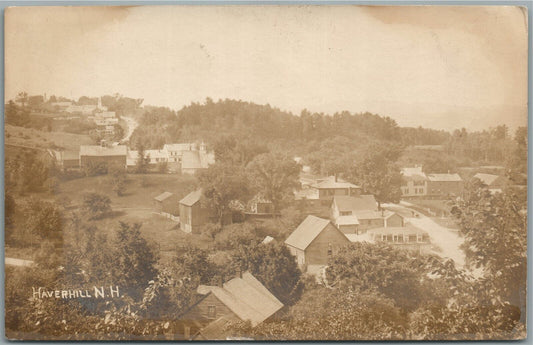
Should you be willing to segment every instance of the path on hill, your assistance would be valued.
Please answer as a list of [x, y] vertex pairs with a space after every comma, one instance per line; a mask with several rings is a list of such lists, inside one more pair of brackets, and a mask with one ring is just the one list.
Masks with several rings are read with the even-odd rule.
[[135, 119], [131, 117], [121, 116], [121, 120], [122, 119], [126, 122], [127, 126], [127, 132], [125, 136], [120, 142], [122, 143], [128, 141], [136, 128], [137, 128], [139, 124], [138, 123]]

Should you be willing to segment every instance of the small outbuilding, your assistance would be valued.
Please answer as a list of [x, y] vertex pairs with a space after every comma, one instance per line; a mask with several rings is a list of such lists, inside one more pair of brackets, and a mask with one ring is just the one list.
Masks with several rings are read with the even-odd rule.
[[154, 198], [154, 206], [157, 212], [162, 213], [166, 213], [175, 216], [179, 215], [179, 201], [177, 195], [169, 192], [164, 192]]

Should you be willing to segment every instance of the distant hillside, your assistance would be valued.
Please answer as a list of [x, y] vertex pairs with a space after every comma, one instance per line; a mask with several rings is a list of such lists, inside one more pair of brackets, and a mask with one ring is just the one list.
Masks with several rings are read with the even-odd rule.
[[336, 137], [345, 137], [355, 144], [367, 144], [371, 142], [393, 142], [407, 144], [443, 144], [451, 134], [446, 132], [419, 128], [400, 128], [391, 118], [369, 113], [352, 114], [348, 112], [337, 113], [332, 115], [313, 113], [304, 110], [299, 116], [274, 108], [269, 105], [260, 105], [252, 103], [232, 100], [214, 102], [208, 98], [204, 104], [194, 103], [175, 112], [167, 108], [146, 107], [146, 111], [140, 121], [140, 125], [132, 135], [131, 142], [143, 141], [149, 148], [160, 148], [166, 142], [184, 141], [201, 139], [211, 144], [222, 135], [232, 135], [238, 138], [245, 138], [264, 143], [271, 147], [286, 145], [285, 150], [308, 151], [312, 142], [319, 142]]

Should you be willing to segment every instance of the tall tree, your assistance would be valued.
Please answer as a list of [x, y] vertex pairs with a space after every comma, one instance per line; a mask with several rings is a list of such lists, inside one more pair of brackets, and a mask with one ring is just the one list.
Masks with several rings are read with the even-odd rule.
[[234, 254], [233, 259], [234, 265], [239, 268], [241, 272], [247, 270], [266, 286], [269, 291], [275, 295], [281, 302], [287, 305], [293, 305], [300, 297], [302, 292], [303, 286], [300, 280], [301, 272], [294, 258], [286, 246], [281, 243], [269, 243], [249, 246], [241, 246], [238, 251]]
[[235, 165], [245, 166], [258, 155], [268, 152], [267, 146], [256, 143], [256, 141], [231, 135], [229, 136], [224, 136], [216, 141], [214, 145], [215, 159], [219, 162]]
[[266, 198], [272, 202], [275, 212], [279, 211], [283, 203], [292, 197], [293, 190], [298, 186], [298, 182], [300, 167], [293, 159], [285, 155], [266, 153], [257, 156], [246, 166], [246, 171], [249, 182], [254, 191], [261, 194]]
[[150, 160], [149, 156], [145, 154], [145, 144], [140, 141], [138, 141], [136, 146], [138, 154], [138, 155], [136, 163], [136, 173], [143, 174], [147, 172], [148, 166]]
[[230, 211], [230, 203], [235, 200], [245, 201], [249, 195], [248, 188], [243, 168], [223, 163], [217, 162], [198, 174], [198, 179], [204, 195], [208, 207], [214, 210], [219, 223], [222, 224], [224, 218]]
[[459, 220], [460, 229], [465, 238], [464, 247], [468, 263], [475, 267], [482, 267], [486, 273], [486, 278], [494, 283], [497, 288], [495, 292], [503, 299], [520, 308], [525, 315], [526, 272], [527, 262], [527, 200], [521, 198], [511, 189], [507, 189], [502, 193], [493, 194], [484, 186], [477, 184], [468, 185], [464, 200], [460, 201], [454, 210]]
[[384, 202], [399, 202], [401, 194], [400, 185], [401, 187], [401, 175], [400, 170], [396, 163], [402, 151], [399, 147], [392, 146], [386, 147], [379, 145], [371, 145], [368, 149], [362, 160], [356, 163], [348, 176], [351, 181], [362, 186], [365, 193], [374, 194], [379, 206]]
[[114, 242], [117, 271], [122, 273], [115, 279], [116, 285], [121, 285], [127, 294], [135, 299], [141, 296], [149, 281], [153, 280], [157, 274], [157, 270], [155, 266], [158, 258], [155, 250], [142, 236], [140, 231], [141, 223], [127, 224], [129, 223], [119, 222], [119, 228]]
[[110, 180], [112, 187], [113, 191], [118, 195], [116, 196], [121, 196], [124, 194], [127, 174], [124, 168], [119, 166], [112, 166], [110, 170]]

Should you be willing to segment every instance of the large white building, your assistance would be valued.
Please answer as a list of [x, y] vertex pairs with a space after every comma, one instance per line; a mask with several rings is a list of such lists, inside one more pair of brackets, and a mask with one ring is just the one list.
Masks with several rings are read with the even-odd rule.
[[428, 178], [422, 170], [422, 166], [417, 166], [415, 167], [401, 168], [402, 179], [402, 183], [401, 188], [402, 196], [420, 196], [427, 195], [428, 183]]
[[[161, 150], [145, 150], [145, 158], [149, 159], [148, 164], [157, 164], [166, 163], [169, 172], [180, 172], [186, 174], [193, 174], [202, 169], [206, 169], [209, 165], [214, 163], [215, 161], [214, 153], [208, 152], [205, 143], [198, 145], [195, 143], [178, 143], [176, 144], [165, 144]], [[130, 150], [128, 152], [127, 165], [132, 167], [136, 165], [138, 160], [139, 155], [138, 151]]]

